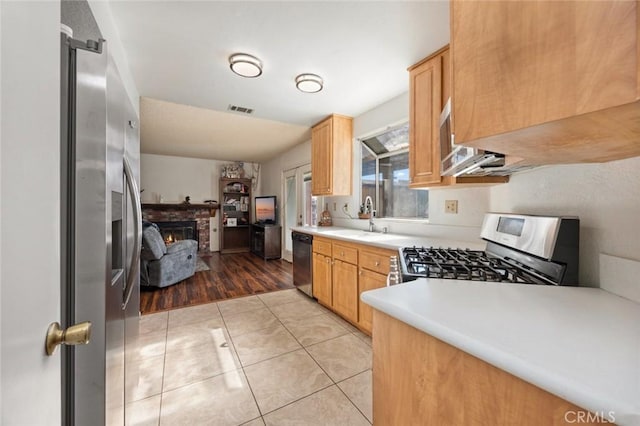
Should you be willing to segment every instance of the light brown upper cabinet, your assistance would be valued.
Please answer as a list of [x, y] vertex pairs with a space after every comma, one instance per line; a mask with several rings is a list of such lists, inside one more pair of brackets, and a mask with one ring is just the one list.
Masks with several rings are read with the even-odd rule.
[[449, 71], [449, 50], [447, 46], [421, 62], [409, 68], [410, 82], [410, 100], [409, 151], [410, 187], [423, 186], [441, 182], [440, 170], [439, 125], [439, 115], [449, 95], [449, 88], [445, 78]]
[[334, 114], [312, 127], [312, 194], [317, 196], [328, 195], [351, 195], [352, 185], [352, 159], [353, 133], [352, 118]]
[[487, 183], [500, 183], [508, 181], [508, 177], [441, 177], [441, 152], [439, 130], [439, 121], [441, 112], [450, 95], [451, 79], [449, 46], [446, 46], [409, 68], [410, 84], [409, 164], [411, 188], [432, 187], [453, 185]]
[[528, 163], [537, 164], [600, 162], [640, 155], [640, 74], [639, 11], [637, 2], [627, 1], [583, 2], [555, 2], [551, 1], [493, 2], [451, 1], [452, 117], [456, 143], [521, 157]]

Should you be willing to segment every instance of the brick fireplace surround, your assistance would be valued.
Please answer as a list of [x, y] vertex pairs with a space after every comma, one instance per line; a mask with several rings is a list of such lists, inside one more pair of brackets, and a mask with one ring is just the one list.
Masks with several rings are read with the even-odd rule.
[[142, 203], [142, 212], [143, 220], [151, 222], [193, 221], [197, 221], [197, 229], [199, 241], [198, 251], [210, 252], [210, 221], [215, 219], [216, 212], [218, 205], [200, 204], [191, 204], [187, 205], [181, 204], [170, 204], [166, 203], [160, 204], [148, 204]]

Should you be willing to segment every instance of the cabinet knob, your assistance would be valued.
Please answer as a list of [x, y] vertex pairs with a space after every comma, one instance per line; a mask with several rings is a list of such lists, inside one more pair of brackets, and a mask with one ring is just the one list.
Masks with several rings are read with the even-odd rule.
[[342, 251], [340, 255], [343, 257], [344, 257], [345, 253]]
[[380, 266], [380, 262], [378, 261], [376, 261], [375, 264], [376, 267]]

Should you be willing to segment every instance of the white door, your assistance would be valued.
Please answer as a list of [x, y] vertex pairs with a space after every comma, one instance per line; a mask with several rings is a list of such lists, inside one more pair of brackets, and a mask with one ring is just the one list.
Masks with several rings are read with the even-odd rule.
[[311, 192], [311, 166], [308, 164], [303, 166], [283, 172], [284, 216], [283, 220], [284, 226], [284, 236], [283, 259], [292, 262], [292, 247], [291, 228], [297, 226], [307, 226], [316, 224], [314, 217], [316, 197], [312, 197]]
[[1, 75], [0, 140], [0, 319], [1, 326], [0, 345], [0, 423], [4, 425], [44, 425], [61, 424], [61, 359], [59, 350], [52, 356], [46, 356], [44, 348], [46, 330], [51, 322], [60, 321], [60, 139], [60, 5], [59, 1], [35, 2], [0, 2]]
[[297, 203], [298, 203], [296, 187], [296, 170], [291, 170], [289, 171], [285, 171], [283, 175], [284, 210], [284, 240], [283, 259], [292, 263], [292, 249], [291, 228], [297, 225]]

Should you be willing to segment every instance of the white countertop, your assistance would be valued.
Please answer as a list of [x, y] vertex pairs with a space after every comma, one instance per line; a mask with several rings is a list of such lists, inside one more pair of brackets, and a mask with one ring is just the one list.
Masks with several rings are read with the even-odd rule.
[[547, 286], [430, 279], [419, 280], [366, 292], [360, 296], [364, 302], [381, 311], [518, 377], [594, 413], [614, 413], [616, 423], [622, 425], [640, 425], [640, 304], [596, 288]]
[[[438, 238], [434, 238], [423, 236], [373, 232], [369, 232], [361, 230], [334, 226], [326, 227], [301, 226], [290, 228], [295, 231], [317, 236], [336, 239], [351, 242], [365, 244], [381, 248], [395, 250], [402, 247], [420, 246], [429, 247], [448, 247], [465, 248], [476, 250], [484, 250], [486, 245], [484, 241], [479, 238], [474, 242]], [[357, 235], [344, 235], [339, 233], [351, 231]]]

